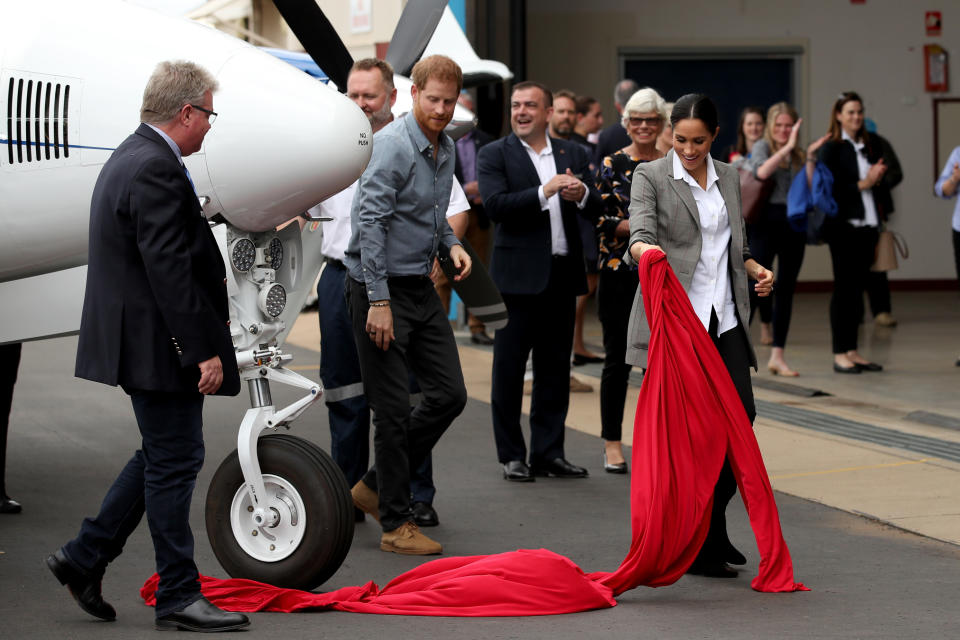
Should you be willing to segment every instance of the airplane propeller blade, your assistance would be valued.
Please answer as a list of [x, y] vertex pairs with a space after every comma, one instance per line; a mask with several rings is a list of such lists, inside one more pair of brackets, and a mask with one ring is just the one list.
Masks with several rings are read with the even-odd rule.
[[337, 32], [318, 5], [312, 0], [273, 0], [274, 4], [305, 50], [317, 64], [336, 85], [341, 92], [345, 92], [349, 71], [353, 63], [353, 59]]
[[442, 16], [448, 0], [418, 0], [407, 2], [392, 37], [385, 57], [399, 75], [408, 76], [416, 62], [422, 54], [430, 40]]

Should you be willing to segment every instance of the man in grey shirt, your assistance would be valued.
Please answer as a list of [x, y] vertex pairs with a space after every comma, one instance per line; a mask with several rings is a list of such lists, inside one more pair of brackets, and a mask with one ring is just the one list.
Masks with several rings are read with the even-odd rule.
[[[437, 55], [420, 60], [412, 71], [413, 110], [383, 128], [375, 136], [371, 161], [360, 180], [351, 211], [351, 238], [343, 261], [348, 271], [346, 292], [364, 385], [373, 414], [375, 464], [352, 489], [354, 505], [378, 519], [382, 525], [381, 550], [420, 556], [442, 552], [442, 546], [421, 533], [413, 519], [410, 502], [410, 469], [416, 469], [466, 404], [466, 392], [452, 330], [429, 275], [440, 247], [447, 250], [460, 280], [468, 276], [472, 263], [445, 219], [454, 171], [454, 143], [443, 131], [452, 118], [462, 84], [462, 70], [449, 58]], [[411, 412], [409, 405], [408, 373], [414, 373], [422, 390], [422, 400]]]

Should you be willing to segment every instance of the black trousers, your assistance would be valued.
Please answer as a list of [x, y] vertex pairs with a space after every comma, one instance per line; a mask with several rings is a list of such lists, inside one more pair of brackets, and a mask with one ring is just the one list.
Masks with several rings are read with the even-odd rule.
[[[386, 351], [379, 349], [368, 337], [366, 325], [369, 303], [364, 285], [348, 277], [346, 291], [363, 382], [370, 408], [373, 412], [375, 465], [364, 475], [363, 482], [378, 492], [381, 524], [384, 531], [391, 531], [413, 519], [410, 502], [410, 471], [419, 467], [444, 432], [465, 407], [467, 397], [457, 348], [450, 325], [430, 278], [418, 277], [389, 278], [390, 301], [395, 339]], [[420, 402], [410, 411], [409, 372], [415, 376], [422, 393]]]
[[890, 313], [892, 310], [891, 301], [891, 297], [887, 272], [883, 271], [878, 272], [872, 271], [868, 271], [866, 291], [871, 310], [871, 314], [875, 317], [883, 312]]
[[502, 294], [509, 316], [508, 326], [496, 331], [492, 375], [491, 404], [494, 435], [498, 458], [501, 463], [528, 458], [520, 423], [523, 383], [527, 358], [532, 351], [534, 377], [531, 396], [529, 465], [538, 466], [564, 456], [564, 430], [569, 401], [570, 362], [575, 316], [576, 294], [571, 291], [570, 279], [573, 272], [584, 267], [570, 258], [554, 256], [548, 286], [542, 293], [529, 295]]
[[760, 298], [750, 287], [751, 317], [758, 311], [762, 322], [772, 323], [773, 335], [773, 346], [783, 348], [786, 342], [792, 314], [792, 304], [797, 281], [805, 253], [806, 239], [805, 234], [792, 229], [787, 219], [785, 205], [768, 204], [760, 221], [747, 226], [750, 251], [758, 263], [768, 269], [773, 269], [773, 258], [777, 257], [776, 282], [772, 295]]
[[6, 496], [5, 479], [5, 467], [9, 418], [12, 405], [13, 390], [16, 382], [22, 347], [22, 343], [12, 343], [0, 346], [0, 498]]
[[955, 266], [958, 278], [958, 284], [960, 284], [960, 232], [952, 229], [953, 246], [954, 252]]
[[203, 395], [196, 393], [172, 393], [149, 391], [130, 391], [131, 399], [142, 439], [142, 446], [127, 463], [105, 496], [98, 515], [84, 520], [78, 536], [63, 546], [63, 553], [77, 569], [90, 576], [102, 576], [108, 564], [119, 556], [128, 537], [136, 528], [145, 512], [155, 551], [156, 567], [160, 580], [157, 592], [156, 616], [160, 618], [200, 599], [199, 575], [193, 559], [194, 541], [189, 522], [190, 505], [197, 475], [205, 459], [202, 426]]
[[[756, 419], [756, 411], [750, 375], [750, 363], [747, 339], [742, 323], [717, 337], [717, 316], [712, 312], [710, 335], [729, 373], [751, 423]], [[709, 531], [697, 558], [697, 562], [724, 562], [729, 541], [726, 526], [725, 512], [728, 504], [737, 491], [736, 481], [728, 459], [725, 461], [715, 486]]]
[[620, 441], [622, 437], [622, 425], [630, 371], [633, 367], [625, 362], [629, 316], [639, 283], [637, 271], [623, 267], [615, 271], [607, 268], [600, 269], [597, 297], [598, 315], [601, 323], [605, 356], [601, 377], [600, 394], [601, 436], [606, 441]]
[[864, 309], [863, 297], [867, 284], [871, 266], [874, 260], [878, 234], [876, 227], [854, 227], [843, 220], [828, 220], [825, 230], [831, 254], [834, 279], [834, 288], [830, 303], [830, 319], [833, 354], [840, 354], [857, 349], [859, 325], [863, 317]]

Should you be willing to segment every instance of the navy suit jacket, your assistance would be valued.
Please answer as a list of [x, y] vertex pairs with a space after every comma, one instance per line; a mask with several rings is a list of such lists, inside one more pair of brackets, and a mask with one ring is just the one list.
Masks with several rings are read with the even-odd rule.
[[[479, 187], [488, 217], [496, 223], [490, 274], [502, 294], [538, 294], [545, 290], [550, 280], [552, 245], [549, 212], [541, 208], [538, 193], [541, 182], [537, 171], [517, 136], [512, 134], [483, 146], [478, 153], [478, 173]], [[569, 279], [569, 292], [579, 296], [587, 292], [580, 227], [576, 216], [581, 215], [595, 222], [600, 209], [600, 195], [596, 190], [590, 175], [588, 155], [579, 145], [551, 137], [557, 175], [564, 173], [568, 168], [584, 182], [589, 192], [586, 206], [581, 211], [575, 203], [561, 199], [561, 213], [570, 257], [575, 268]]]
[[216, 355], [221, 359], [224, 379], [217, 395], [237, 395], [241, 385], [229, 328], [229, 314], [224, 265], [217, 245], [187, 176], [167, 142], [147, 125], [143, 124], [114, 151], [100, 172], [92, 197], [89, 232], [89, 261], [75, 372], [79, 377], [132, 390], [196, 392], [200, 374], [197, 364]]

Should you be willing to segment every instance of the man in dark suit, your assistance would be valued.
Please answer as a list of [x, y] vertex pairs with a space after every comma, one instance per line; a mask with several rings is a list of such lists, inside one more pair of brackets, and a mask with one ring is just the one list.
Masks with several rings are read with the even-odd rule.
[[142, 442], [107, 493], [97, 516], [83, 520], [79, 534], [46, 560], [49, 568], [86, 612], [105, 620], [115, 620], [115, 609], [101, 598], [101, 582], [107, 565], [119, 555], [145, 512], [154, 545], [159, 584], [156, 606], [156, 628], [207, 631], [239, 629], [250, 624], [245, 615], [221, 611], [201, 596], [198, 572], [193, 560], [193, 538], [188, 519], [194, 484], [203, 462], [202, 409], [205, 394], [237, 395], [240, 381], [229, 329], [229, 316], [224, 263], [181, 158], [199, 150], [215, 116], [212, 95], [218, 84], [209, 73], [191, 62], [161, 62], [147, 83], [141, 109], [141, 125], [114, 152], [101, 171], [92, 196], [89, 235], [89, 264], [76, 363], [76, 376], [122, 388], [130, 395]]
[[[581, 146], [546, 135], [552, 108], [551, 91], [539, 83], [523, 82], [516, 85], [511, 98], [511, 134], [480, 149], [478, 161], [479, 186], [488, 216], [496, 223], [490, 274], [502, 293], [510, 318], [507, 326], [495, 333], [492, 385], [493, 426], [498, 454], [506, 480], [533, 481], [536, 474], [553, 477], [586, 477], [587, 471], [566, 461], [563, 444], [570, 389], [570, 363], [576, 296], [587, 291], [578, 215], [595, 216], [599, 208], [599, 194], [582, 181], [588, 180], [589, 158]], [[530, 416], [531, 432], [529, 467], [520, 425], [521, 403], [525, 362], [532, 349], [534, 373]]]
[[[462, 186], [470, 204], [467, 227], [464, 237], [474, 249], [484, 266], [489, 266], [491, 224], [484, 208], [477, 181], [477, 157], [480, 148], [493, 141], [493, 137], [480, 129], [475, 128], [456, 141], [455, 177]], [[474, 344], [493, 345], [493, 340], [486, 332], [484, 323], [469, 313], [468, 324], [471, 335], [471, 340]], [[475, 106], [469, 94], [463, 91], [457, 101], [470, 111], [475, 111]]]
[[617, 83], [614, 92], [614, 104], [618, 114], [616, 121], [601, 131], [599, 135], [593, 158], [594, 166], [599, 167], [604, 158], [625, 147], [630, 145], [632, 141], [621, 123], [622, 112], [629, 99], [641, 87], [634, 81], [627, 78]]

